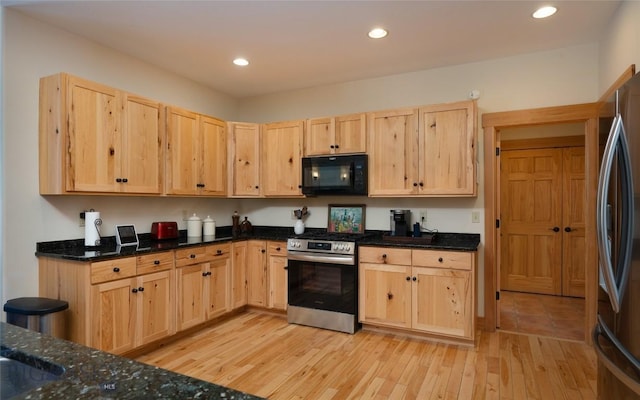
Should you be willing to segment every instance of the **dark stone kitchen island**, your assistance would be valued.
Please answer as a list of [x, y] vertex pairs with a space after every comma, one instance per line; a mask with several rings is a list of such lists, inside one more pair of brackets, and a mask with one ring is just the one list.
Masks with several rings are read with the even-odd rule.
[[59, 374], [63, 370], [58, 380], [42, 382], [40, 386], [13, 397], [17, 399], [96, 399], [232, 399], [237, 400], [262, 399], [238, 391], [104, 352], [4, 323], [0, 321], [0, 343], [3, 356], [34, 365], [39, 369]]

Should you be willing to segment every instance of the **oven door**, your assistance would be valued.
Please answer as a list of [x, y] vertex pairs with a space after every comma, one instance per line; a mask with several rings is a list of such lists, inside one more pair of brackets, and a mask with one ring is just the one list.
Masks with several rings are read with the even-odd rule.
[[288, 304], [292, 306], [330, 311], [356, 315], [357, 305], [357, 268], [353, 265], [343, 265], [326, 262], [328, 258], [324, 257], [322, 262], [316, 261], [288, 259]]

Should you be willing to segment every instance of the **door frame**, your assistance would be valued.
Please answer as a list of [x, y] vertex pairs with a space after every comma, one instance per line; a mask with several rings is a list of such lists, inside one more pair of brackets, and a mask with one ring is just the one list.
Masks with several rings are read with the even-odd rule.
[[499, 157], [500, 129], [526, 126], [568, 123], [583, 123], [584, 127], [586, 206], [585, 227], [586, 254], [585, 259], [585, 342], [591, 343], [590, 332], [596, 321], [597, 303], [598, 257], [596, 242], [596, 224], [595, 220], [597, 185], [599, 165], [598, 138], [598, 113], [599, 103], [587, 103], [582, 104], [482, 114], [482, 120], [484, 147], [484, 181], [485, 233], [484, 276], [485, 330], [492, 332], [496, 330], [497, 318], [497, 304], [499, 240], [500, 231], [496, 224], [500, 214], [499, 201]]

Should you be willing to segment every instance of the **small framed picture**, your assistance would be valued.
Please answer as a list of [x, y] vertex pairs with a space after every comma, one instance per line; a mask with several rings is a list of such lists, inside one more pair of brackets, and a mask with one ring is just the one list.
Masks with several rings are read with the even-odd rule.
[[365, 209], [366, 205], [363, 204], [359, 205], [328, 205], [328, 232], [337, 233], [346, 233], [363, 234], [365, 231]]

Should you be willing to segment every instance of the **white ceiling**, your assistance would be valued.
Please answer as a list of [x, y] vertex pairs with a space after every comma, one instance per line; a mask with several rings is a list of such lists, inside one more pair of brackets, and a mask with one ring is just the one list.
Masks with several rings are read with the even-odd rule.
[[[322, 1], [308, 0], [286, 1], [138, 1], [24, 1], [2, 0], [3, 5], [188, 78], [219, 91], [238, 98], [467, 63], [594, 42], [598, 39], [621, 2], [616, 0], [598, 1], [550, 0], [558, 9], [558, 13], [547, 20], [534, 20], [530, 15], [543, 1], [512, 1]], [[368, 29], [380, 25], [389, 30], [389, 37], [374, 42], [367, 37]], [[251, 65], [242, 69], [230, 61], [239, 56], [249, 58]]]

